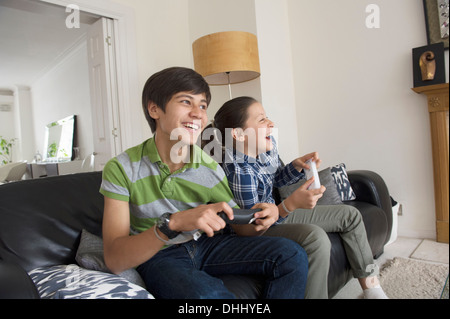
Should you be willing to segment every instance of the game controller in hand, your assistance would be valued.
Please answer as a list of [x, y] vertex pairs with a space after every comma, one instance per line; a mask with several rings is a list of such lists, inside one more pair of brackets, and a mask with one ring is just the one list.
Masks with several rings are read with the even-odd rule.
[[227, 213], [221, 212], [217, 214], [228, 224], [236, 224], [240, 225], [249, 224], [253, 223], [256, 219], [254, 216], [255, 213], [261, 211], [261, 209], [239, 209], [233, 208], [234, 219], [230, 220], [226, 214]]
[[315, 161], [314, 163], [311, 159], [305, 162], [310, 166], [310, 169], [304, 169], [304, 171], [306, 175], [306, 179], [308, 180], [313, 177], [314, 177], [314, 181], [308, 188], [308, 190], [315, 189], [320, 189], [321, 186], [319, 177], [316, 165]]

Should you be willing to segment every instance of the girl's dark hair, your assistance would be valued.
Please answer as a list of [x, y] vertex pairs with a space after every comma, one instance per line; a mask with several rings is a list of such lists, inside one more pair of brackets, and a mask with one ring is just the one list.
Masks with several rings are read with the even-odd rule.
[[[230, 100], [222, 105], [215, 115], [212, 124], [208, 125], [203, 132], [202, 141], [202, 149], [208, 144], [215, 141], [220, 143], [224, 148], [226, 139], [226, 134], [230, 134], [230, 129], [235, 128], [244, 128], [246, 122], [248, 118], [248, 113], [247, 111], [250, 106], [258, 101], [252, 97], [244, 96]], [[223, 163], [223, 154], [211, 154], [216, 161], [221, 160]], [[210, 131], [214, 129], [218, 131], [214, 136]], [[217, 138], [221, 138], [218, 141]]]
[[202, 76], [193, 70], [188, 68], [180, 67], [172, 67], [163, 70], [152, 75], [147, 81], [144, 87], [142, 95], [142, 105], [145, 116], [153, 133], [156, 131], [156, 121], [149, 115], [148, 108], [148, 104], [153, 101], [164, 113], [167, 104], [174, 94], [181, 92], [191, 92], [194, 94], [200, 94], [204, 93], [208, 104], [211, 102], [211, 95], [209, 86]]

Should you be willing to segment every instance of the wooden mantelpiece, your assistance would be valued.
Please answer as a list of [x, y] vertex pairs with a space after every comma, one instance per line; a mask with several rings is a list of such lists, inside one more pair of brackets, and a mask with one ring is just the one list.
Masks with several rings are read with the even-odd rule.
[[448, 138], [449, 130], [448, 114], [449, 110], [449, 83], [444, 84], [440, 84], [413, 88], [416, 93], [425, 94], [428, 99], [428, 109], [430, 118], [432, 145], [435, 195], [436, 215], [436, 220], [437, 242], [449, 243], [449, 136]]

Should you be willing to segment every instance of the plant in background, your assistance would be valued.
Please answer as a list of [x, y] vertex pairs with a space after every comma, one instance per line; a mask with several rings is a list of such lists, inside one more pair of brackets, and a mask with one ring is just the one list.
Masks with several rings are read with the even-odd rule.
[[52, 157], [56, 157], [57, 155], [58, 150], [56, 142], [54, 142], [48, 146], [47, 155], [47, 157], [52, 158]]
[[8, 139], [4, 138], [0, 135], [0, 165], [4, 165], [12, 162], [12, 149], [17, 139], [16, 138]]

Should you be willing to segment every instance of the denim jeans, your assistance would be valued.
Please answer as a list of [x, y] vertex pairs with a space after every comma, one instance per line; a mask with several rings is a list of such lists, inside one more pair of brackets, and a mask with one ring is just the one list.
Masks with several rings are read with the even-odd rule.
[[300, 299], [304, 297], [308, 268], [308, 261], [306, 253], [302, 247], [293, 241], [285, 238], [267, 237], [240, 237], [233, 234], [218, 234], [211, 238], [204, 235], [197, 241], [191, 241], [183, 244], [171, 246], [159, 252], [145, 263], [139, 266], [137, 270], [145, 281], [148, 290], [157, 298], [170, 299], [234, 299], [235, 297], [216, 276], [221, 275], [260, 275], [266, 278], [265, 287], [263, 297], [269, 299]]

